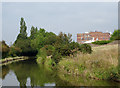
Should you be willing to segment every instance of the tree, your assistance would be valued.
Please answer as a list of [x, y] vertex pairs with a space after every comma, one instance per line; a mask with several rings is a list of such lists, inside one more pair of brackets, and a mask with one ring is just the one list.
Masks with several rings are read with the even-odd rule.
[[23, 17], [22, 19], [21, 17], [20, 26], [20, 33], [17, 38], [18, 39], [26, 39], [27, 38], [27, 34], [26, 30], [27, 30], [26, 24]]
[[36, 34], [37, 34], [38, 30], [36, 26], [36, 28], [33, 26], [32, 26], [30, 31], [31, 31], [30, 39], [34, 39]]
[[[1, 43], [0, 41], [0, 46], [1, 44], [0, 49], [0, 53], [2, 53], [2, 58], [4, 58], [8, 56], [9, 50], [9, 46], [4, 42], [6, 41], [2, 41]], [[2, 45], [2, 49], [1, 47]]]
[[51, 58], [57, 65], [59, 63], [62, 57], [60, 53], [57, 51], [55, 51], [52, 56]]
[[9, 55], [13, 57], [16, 56], [20, 56], [22, 50], [20, 48], [13, 46], [11, 46], [9, 51]]
[[58, 43], [63, 44], [67, 44], [71, 42], [72, 41], [71, 36], [72, 38], [72, 35], [68, 33], [68, 35], [64, 33], [60, 32], [58, 36], [59, 38], [58, 39]]
[[50, 32], [46, 32], [45, 43], [45, 45], [52, 45], [57, 41], [57, 37], [54, 33]]
[[[27, 56], [32, 55], [33, 55], [34, 52], [31, 47], [31, 41], [27, 36], [27, 32], [26, 31], [27, 29], [26, 24], [23, 17], [22, 19], [21, 17], [20, 26], [20, 32], [17, 37], [16, 42], [15, 40], [14, 46], [21, 49], [22, 50], [21, 55], [22, 55], [26, 56], [27, 54]], [[33, 27], [32, 26], [32, 28], [33, 28]], [[34, 29], [33, 30], [34, 32]], [[36, 29], [35, 28], [35, 30], [36, 30]], [[32, 33], [33, 33], [33, 32], [32, 31]]]
[[111, 36], [110, 40], [120, 40], [120, 29], [116, 30], [114, 30], [113, 34]]

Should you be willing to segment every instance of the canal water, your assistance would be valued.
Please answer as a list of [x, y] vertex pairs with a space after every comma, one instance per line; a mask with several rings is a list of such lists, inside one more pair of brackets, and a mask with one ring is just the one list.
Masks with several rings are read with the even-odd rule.
[[6, 66], [2, 66], [2, 75], [0, 76], [0, 80], [2, 80], [2, 86], [19, 86], [23, 87], [24, 85], [24, 87], [29, 86], [33, 87], [40, 86], [115, 86], [120, 87], [120, 84], [115, 82], [105, 81], [96, 80], [81, 78], [83, 77], [76, 77], [76, 76], [74, 77], [70, 75], [62, 74], [58, 74], [58, 72], [56, 71], [54, 71], [50, 69], [48, 69], [42, 65], [37, 64], [35, 59], [32, 59], [23, 61], [15, 62]]

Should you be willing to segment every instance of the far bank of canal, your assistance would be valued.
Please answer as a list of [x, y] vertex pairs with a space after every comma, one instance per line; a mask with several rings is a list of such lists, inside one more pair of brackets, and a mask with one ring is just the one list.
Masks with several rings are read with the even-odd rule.
[[22, 56], [20, 57], [9, 57], [4, 59], [0, 59], [0, 66], [1, 66], [13, 63], [14, 62], [25, 60], [34, 58], [36, 57], [32, 56], [34, 57]]

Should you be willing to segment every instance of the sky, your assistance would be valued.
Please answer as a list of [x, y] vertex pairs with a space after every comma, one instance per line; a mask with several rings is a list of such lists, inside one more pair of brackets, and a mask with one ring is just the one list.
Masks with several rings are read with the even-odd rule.
[[27, 27], [27, 32], [29, 37], [30, 33], [31, 26], [34, 26], [40, 28], [44, 28], [46, 31], [51, 32], [55, 32], [53, 33], [58, 34], [61, 32], [67, 33], [71, 33], [72, 35], [72, 39], [75, 41], [77, 41], [77, 33], [81, 33], [93, 31], [109, 32], [113, 32], [115, 30], [113, 29], [118, 29], [118, 3], [116, 2], [33, 2], [35, 3], [31, 2], [3, 2], [2, 5], [2, 40], [5, 40], [7, 44], [15, 43], [14, 42], [15, 40], [20, 31], [20, 20], [22, 16], [25, 20]]

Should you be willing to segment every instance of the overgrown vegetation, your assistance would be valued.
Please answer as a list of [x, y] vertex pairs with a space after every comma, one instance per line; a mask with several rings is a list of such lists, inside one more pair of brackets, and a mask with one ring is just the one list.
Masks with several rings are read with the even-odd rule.
[[103, 41], [98, 41], [92, 42], [92, 44], [101, 45], [107, 44], [113, 41], [109, 40], [101, 40]]
[[[91, 46], [87, 45], [88, 44], [83, 44], [81, 45], [75, 42], [72, 42], [72, 38], [71, 40], [72, 35], [70, 34], [67, 35], [67, 34], [61, 32], [58, 36], [52, 33], [49, 33], [44, 31], [44, 37], [42, 38], [44, 40], [41, 40], [44, 42], [40, 42], [38, 44], [38, 45], [36, 44], [37, 45], [35, 46], [39, 46], [38, 54], [37, 53], [37, 57], [43, 57], [38, 59], [44, 59], [39, 61], [41, 61], [41, 63], [45, 63], [45, 62], [47, 58], [47, 56], [50, 57], [51, 60], [52, 58], [53, 64], [54, 62], [53, 66], [56, 64], [58, 64], [60, 60], [64, 57], [72, 55], [78, 52], [79, 51], [85, 53], [91, 53], [92, 51]], [[40, 41], [39, 39], [41, 39], [41, 38], [36, 37], [38, 38], [32, 41]], [[46, 42], [48, 43], [43, 43]], [[48, 37], [48, 36], [49, 34], [49, 37]], [[41, 37], [40, 35], [39, 37]], [[48, 40], [46, 40], [47, 38]], [[40, 47], [39, 45], [41, 45]], [[38, 34], [39, 36], [39, 33]], [[48, 39], [49, 38], [51, 38], [49, 39]]]
[[120, 79], [120, 74], [118, 72], [118, 45], [110, 45], [106, 46], [94, 47], [93, 50], [92, 54], [86, 54], [80, 53], [75, 56], [77, 57], [67, 57], [64, 59], [62, 59], [58, 65], [60, 67], [58, 67], [60, 72], [62, 73], [71, 74], [77, 76], [83, 76], [88, 77], [94, 79], [100, 80], [113, 79]]
[[4, 58], [8, 56], [9, 56], [9, 46], [4, 42], [6, 41], [2, 41], [1, 43], [0, 41], [0, 52], [2, 56], [2, 58]]

